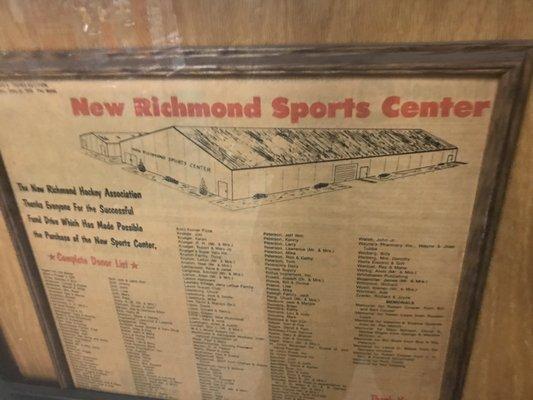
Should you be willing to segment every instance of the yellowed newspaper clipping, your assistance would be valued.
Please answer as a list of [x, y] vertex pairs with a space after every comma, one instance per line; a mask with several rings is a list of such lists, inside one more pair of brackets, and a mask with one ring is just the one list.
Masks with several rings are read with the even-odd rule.
[[363, 77], [315, 79], [184, 79], [61, 81], [7, 81], [0, 84], [0, 145], [3, 158], [76, 387], [165, 399], [210, 400], [438, 400], [450, 334], [450, 329], [483, 154], [494, 103], [497, 80], [465, 78]]

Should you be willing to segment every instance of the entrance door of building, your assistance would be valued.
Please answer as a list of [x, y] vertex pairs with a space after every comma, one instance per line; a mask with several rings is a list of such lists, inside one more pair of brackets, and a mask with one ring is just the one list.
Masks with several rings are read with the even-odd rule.
[[362, 179], [368, 177], [369, 169], [368, 165], [360, 168], [359, 179]]
[[339, 182], [343, 182], [352, 180], [356, 179], [357, 174], [357, 170], [358, 164], [344, 164], [340, 165], [336, 165], [334, 169], [334, 182], [338, 183]]
[[100, 153], [103, 155], [108, 156], [108, 152], [107, 147], [108, 146], [102, 145], [100, 147]]
[[222, 181], [218, 181], [218, 196], [225, 198], [228, 198], [228, 186], [226, 182]]
[[448, 155], [447, 160], [448, 163], [450, 163], [454, 161], [454, 156], [455, 155], [452, 154]]

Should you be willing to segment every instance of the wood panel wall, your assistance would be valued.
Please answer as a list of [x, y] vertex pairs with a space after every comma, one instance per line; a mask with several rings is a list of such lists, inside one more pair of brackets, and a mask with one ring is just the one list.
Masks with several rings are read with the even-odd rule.
[[[0, 0], [0, 50], [35, 50], [169, 46], [228, 46], [247, 45], [406, 42], [533, 39], [533, 2], [529, 0], [371, 0], [349, 1], [337, 0], [277, 1], [245, 0], [241, 1], [219, 0], [163, 1], [151, 0]], [[533, 381], [529, 376], [533, 368], [532, 331], [533, 289], [533, 187], [531, 180], [533, 165], [533, 103], [529, 101], [525, 119], [511, 176], [484, 299], [465, 391], [465, 400], [527, 399], [533, 392]], [[54, 372], [14, 253], [11, 248], [4, 224], [0, 220], [0, 267], [1, 273], [0, 308], [0, 325], [23, 374], [29, 378], [54, 379]]]
[[[0, 215], [0, 331], [8, 345], [11, 358], [17, 361], [19, 372], [25, 377], [40, 381], [55, 381], [56, 375], [45, 342], [30, 295], [27, 289], [26, 282], [18, 263], [14, 248], [10, 244], [9, 236], [5, 222]], [[7, 353], [5, 350], [0, 353]]]

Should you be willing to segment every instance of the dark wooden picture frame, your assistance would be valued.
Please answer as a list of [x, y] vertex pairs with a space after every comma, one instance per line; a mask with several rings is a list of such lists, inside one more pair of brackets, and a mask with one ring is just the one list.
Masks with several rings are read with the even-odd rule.
[[[533, 42], [482, 42], [474, 43], [304, 47], [234, 48], [174, 48], [157, 50], [87, 51], [49, 53], [0, 53], [0, 80], [37, 79], [59, 80], [116, 79], [235, 78], [246, 79], [354, 76], [411, 77], [448, 77], [453, 76], [486, 77], [498, 79], [498, 87], [476, 195], [452, 325], [440, 396], [440, 400], [458, 400], [461, 395], [474, 338], [474, 334], [506, 186], [527, 97], [532, 68]], [[72, 381], [22, 220], [3, 164], [0, 157], [0, 205], [10, 231], [49, 345], [61, 384], [64, 388], [72, 388]], [[108, 394], [105, 398], [132, 398], [127, 396]], [[68, 391], [70, 396], [87, 391]], [[86, 395], [78, 398], [93, 398]]]

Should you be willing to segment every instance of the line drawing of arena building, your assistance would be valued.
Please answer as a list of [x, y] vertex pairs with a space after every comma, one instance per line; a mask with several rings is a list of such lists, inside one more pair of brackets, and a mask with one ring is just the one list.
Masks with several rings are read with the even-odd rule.
[[250, 198], [257, 199], [280, 193], [308, 188], [320, 189], [328, 186], [356, 180], [364, 180], [370, 182], [414, 175], [409, 172], [426, 172], [458, 165], [457, 159], [458, 147], [449, 143], [422, 129], [273, 128], [207, 127], [186, 127], [170, 126], [156, 131], [120, 133], [89, 132], [80, 135], [81, 148], [90, 154], [109, 163], [122, 163], [134, 167], [139, 171], [152, 173], [161, 177], [167, 182], [180, 183], [196, 189], [202, 194], [208, 194], [232, 201]]
[[80, 142], [82, 149], [87, 150], [96, 155], [98, 155], [103, 159], [111, 163], [122, 162], [121, 143], [124, 141], [140, 135], [142, 133], [122, 132], [115, 132], [111, 133], [99, 132], [91, 132], [80, 135]]

